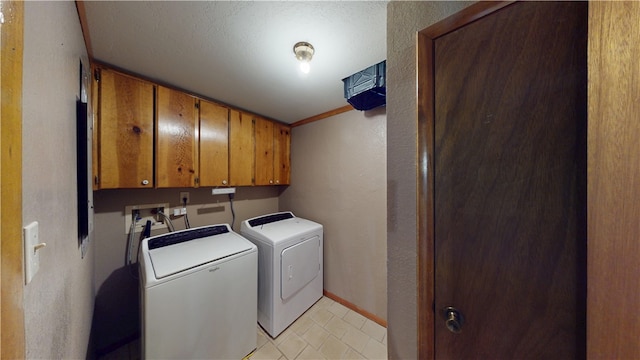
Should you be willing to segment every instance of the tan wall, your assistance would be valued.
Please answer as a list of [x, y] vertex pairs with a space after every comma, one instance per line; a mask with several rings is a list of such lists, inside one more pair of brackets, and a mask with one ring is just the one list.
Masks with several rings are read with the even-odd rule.
[[388, 263], [388, 346], [389, 358], [407, 359], [417, 358], [417, 296], [416, 269], [417, 209], [416, 204], [417, 140], [416, 57], [416, 32], [425, 28], [471, 4], [470, 2], [393, 1], [388, 4], [387, 13], [387, 113], [388, 139], [387, 169], [388, 183], [388, 235], [387, 239]]
[[[139, 328], [138, 280], [136, 267], [125, 267], [127, 236], [125, 232], [125, 206], [130, 205], [138, 205], [162, 203], [169, 203], [171, 208], [179, 207], [180, 191], [187, 191], [190, 195], [190, 201], [187, 207], [189, 223], [193, 227], [224, 223], [232, 224], [231, 208], [227, 195], [211, 195], [211, 188], [185, 189], [102, 190], [94, 192], [95, 214], [95, 252], [95, 273], [96, 295], [93, 331], [92, 335], [96, 351], [101, 352], [109, 347], [135, 337]], [[233, 228], [239, 233], [241, 220], [278, 211], [279, 187], [242, 187], [237, 189], [233, 203], [236, 217]], [[176, 230], [185, 229], [184, 217], [179, 217], [172, 220]], [[166, 233], [166, 229], [153, 230], [152, 235]], [[137, 253], [137, 244], [139, 240], [139, 233], [135, 235], [136, 246], [132, 252]]]
[[68, 2], [26, 2], [24, 22], [23, 124], [23, 225], [38, 221], [40, 241], [48, 243], [45, 249], [40, 250], [40, 270], [24, 289], [24, 301], [26, 357], [32, 359], [60, 359], [82, 358], [86, 356], [93, 305], [93, 246], [88, 247], [89, 256], [82, 259], [77, 240], [76, 149], [76, 110], [75, 103], [79, 93], [79, 58], [86, 54], [75, 3]]
[[280, 211], [291, 210], [298, 216], [320, 222], [324, 227], [324, 289], [383, 319], [387, 319], [386, 270], [386, 117], [384, 108], [378, 108], [367, 112], [350, 111], [329, 118], [293, 128], [291, 152], [292, 185], [285, 189], [280, 197]]

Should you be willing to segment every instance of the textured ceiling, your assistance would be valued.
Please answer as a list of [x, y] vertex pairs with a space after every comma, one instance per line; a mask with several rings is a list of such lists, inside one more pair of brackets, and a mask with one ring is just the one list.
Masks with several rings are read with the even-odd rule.
[[[195, 1], [85, 1], [86, 21], [89, 31], [92, 55], [95, 59], [158, 81], [281, 121], [290, 123], [347, 105], [343, 92], [342, 79], [386, 59], [386, 1]], [[316, 48], [309, 74], [301, 74], [293, 52], [293, 45], [300, 40], [309, 42]]]

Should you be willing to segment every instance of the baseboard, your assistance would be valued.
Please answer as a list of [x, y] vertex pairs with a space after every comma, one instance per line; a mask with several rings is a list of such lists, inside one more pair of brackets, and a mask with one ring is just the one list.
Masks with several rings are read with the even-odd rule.
[[387, 326], [387, 321], [374, 314], [373, 314], [338, 296], [326, 290], [323, 290], [323, 294], [327, 297], [358, 313], [382, 326], [386, 328]]

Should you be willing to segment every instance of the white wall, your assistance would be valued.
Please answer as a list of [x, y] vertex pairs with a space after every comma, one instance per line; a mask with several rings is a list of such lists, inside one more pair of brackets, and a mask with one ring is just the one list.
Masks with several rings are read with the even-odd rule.
[[354, 110], [292, 129], [291, 159], [291, 185], [285, 189], [280, 197], [280, 211], [291, 210], [298, 216], [321, 223], [324, 227], [324, 289], [385, 320], [387, 316], [386, 273], [386, 119], [385, 107], [364, 112]]
[[388, 236], [387, 240], [388, 262], [388, 350], [389, 358], [408, 359], [417, 358], [417, 284], [416, 280], [417, 228], [417, 129], [416, 32], [425, 28], [468, 6], [470, 2], [394, 1], [388, 4], [387, 13], [387, 111], [388, 137], [387, 171], [388, 181]]
[[74, 1], [59, 2], [25, 2], [24, 32], [23, 103], [23, 225], [38, 221], [40, 241], [48, 243], [45, 249], [40, 250], [40, 270], [24, 289], [24, 308], [26, 335], [26, 358], [57, 359], [86, 357], [93, 307], [93, 246], [89, 247], [89, 256], [82, 260], [77, 238], [76, 149], [76, 100], [79, 95], [79, 58], [87, 55]]

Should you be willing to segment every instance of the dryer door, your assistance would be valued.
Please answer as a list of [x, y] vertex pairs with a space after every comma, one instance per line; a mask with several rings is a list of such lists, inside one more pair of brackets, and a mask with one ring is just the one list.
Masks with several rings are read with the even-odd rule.
[[284, 249], [281, 254], [281, 298], [285, 300], [309, 283], [320, 273], [320, 240], [319, 236], [315, 236]]

